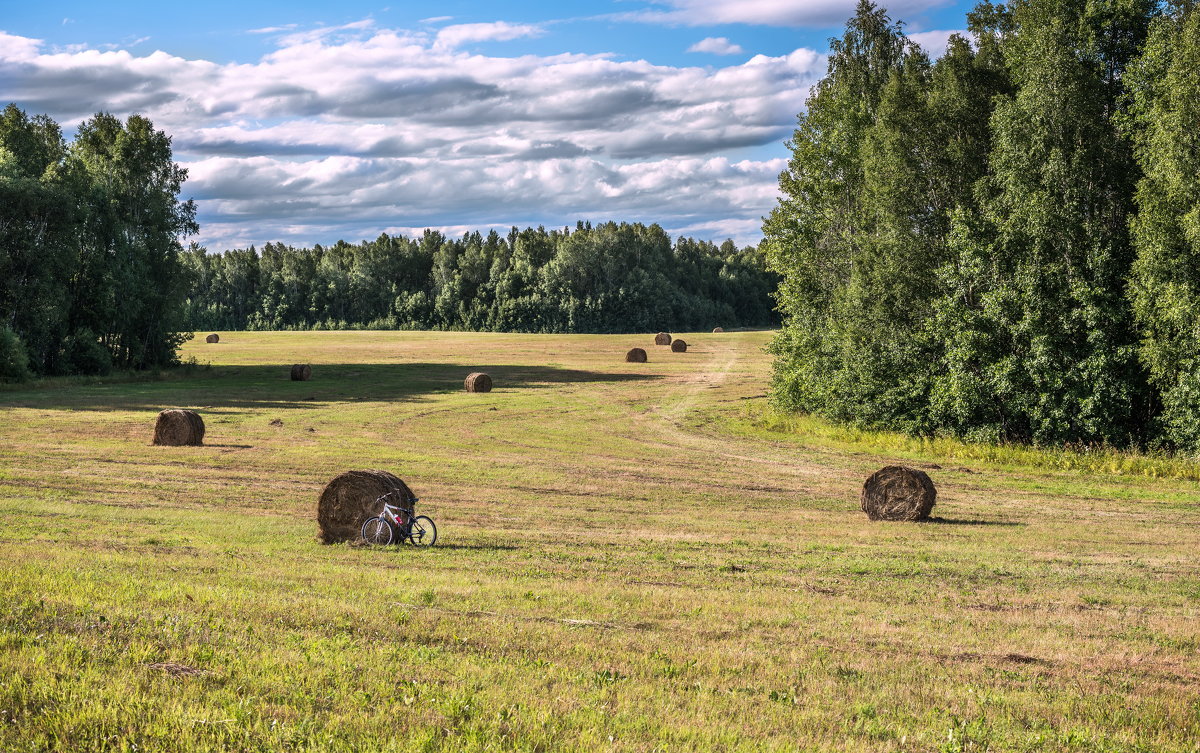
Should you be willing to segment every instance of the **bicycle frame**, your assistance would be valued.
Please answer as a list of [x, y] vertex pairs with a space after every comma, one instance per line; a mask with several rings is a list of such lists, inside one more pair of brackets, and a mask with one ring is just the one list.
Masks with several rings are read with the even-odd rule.
[[[400, 505], [387, 502], [385, 498], [398, 494], [400, 490], [394, 490], [378, 497], [376, 502], [383, 502], [383, 510], [379, 516], [395, 526], [403, 539], [409, 535], [411, 524], [415, 516], [413, 507], [405, 508]], [[418, 501], [415, 497], [412, 501], [414, 505]]]

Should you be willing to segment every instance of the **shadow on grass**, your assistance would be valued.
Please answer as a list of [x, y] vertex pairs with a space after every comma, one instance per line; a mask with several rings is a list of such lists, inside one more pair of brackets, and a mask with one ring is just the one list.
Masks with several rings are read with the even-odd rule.
[[207, 368], [181, 368], [168, 372], [158, 381], [115, 381], [98, 383], [33, 386], [26, 390], [8, 389], [0, 393], [0, 406], [81, 410], [159, 410], [170, 407], [183, 407], [216, 413], [246, 409], [286, 410], [319, 407], [324, 403], [341, 403], [349, 401], [404, 402], [425, 400], [427, 395], [463, 391], [463, 379], [473, 371], [484, 371], [492, 377], [494, 391], [555, 388], [561, 385], [660, 379], [659, 375], [637, 371], [608, 373], [532, 365], [449, 363], [399, 363], [395, 364], [313, 364], [311, 381], [290, 381], [290, 365], [218, 366]]
[[444, 549], [451, 550], [476, 551], [515, 551], [521, 549], [519, 545], [498, 543], [494, 544], [439, 543], [435, 544], [433, 548], [440, 550]]
[[954, 519], [936, 517], [932, 517], [922, 522], [928, 524], [969, 526], [989, 526], [1022, 527], [1029, 524], [1020, 522], [1004, 521]]

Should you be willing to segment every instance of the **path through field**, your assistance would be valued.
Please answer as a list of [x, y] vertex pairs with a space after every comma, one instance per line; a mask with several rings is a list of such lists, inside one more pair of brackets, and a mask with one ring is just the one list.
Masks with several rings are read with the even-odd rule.
[[[770, 367], [766, 333], [686, 333], [687, 354], [648, 344], [653, 337], [374, 332], [229, 333], [215, 346], [192, 340], [183, 351], [199, 365], [159, 381], [75, 381], [0, 392], [0, 750], [483, 750], [1196, 751], [1200, 732], [1200, 510], [1195, 482], [1085, 475], [897, 456], [754, 428], [751, 414], [764, 406]], [[428, 551], [319, 545], [315, 539], [314, 502], [327, 479], [351, 468], [386, 468], [408, 480], [441, 530], [440, 545]], [[939, 490], [936, 524], [871, 524], [858, 509], [858, 489], [869, 472], [897, 460], [929, 466]], [[166, 407], [194, 407], [208, 423], [204, 448], [150, 447], [154, 414]], [[492, 393], [467, 394], [461, 380], [475, 369], [492, 374]], [[288, 380], [294, 362], [312, 363], [312, 382]], [[622, 361], [634, 344], [648, 349], [649, 364]]]

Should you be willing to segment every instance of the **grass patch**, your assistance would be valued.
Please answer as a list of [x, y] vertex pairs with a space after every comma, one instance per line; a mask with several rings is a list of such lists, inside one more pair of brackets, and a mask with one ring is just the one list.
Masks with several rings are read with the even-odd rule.
[[869, 430], [835, 424], [815, 415], [782, 413], [761, 405], [746, 408], [740, 420], [743, 426], [760, 429], [769, 434], [794, 437], [811, 446], [900, 455], [914, 459], [942, 462], [977, 462], [1004, 468], [1024, 468], [1161, 479], [1200, 480], [1200, 462], [1193, 458], [1164, 454], [1123, 451], [1105, 447], [1067, 448], [1039, 447], [1029, 445], [970, 442], [950, 437], [916, 437], [896, 432]]

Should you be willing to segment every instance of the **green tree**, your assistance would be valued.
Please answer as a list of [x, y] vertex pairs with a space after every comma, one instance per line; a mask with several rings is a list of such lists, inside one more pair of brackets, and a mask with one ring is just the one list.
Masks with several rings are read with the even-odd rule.
[[958, 212], [951, 240], [957, 259], [945, 278], [950, 293], [940, 312], [939, 330], [947, 340], [947, 372], [939, 381], [935, 407], [941, 423], [964, 434], [997, 439], [1043, 442], [1085, 441], [1122, 445], [1144, 441], [1152, 403], [1136, 353], [1136, 335], [1124, 287], [1133, 257], [1128, 231], [1132, 190], [1138, 172], [1127, 143], [1115, 127], [1124, 73], [1134, 46], [1109, 42], [1142, 38], [1153, 10], [1149, 2], [1090, 3], [1083, 0], [1022, 0], [1012, 6], [1012, 32], [1004, 40], [1004, 55], [1017, 92], [999, 103], [991, 120], [993, 141], [988, 177], [980, 183], [981, 210]]
[[1137, 156], [1144, 173], [1136, 192], [1138, 214], [1132, 225], [1137, 254], [1130, 291], [1142, 337], [1140, 355], [1163, 399], [1166, 439], [1193, 453], [1200, 452], [1200, 73], [1200, 14], [1192, 2], [1173, 7], [1169, 13], [1155, 20], [1144, 53], [1130, 73], [1135, 115], [1129, 126], [1137, 144]]

